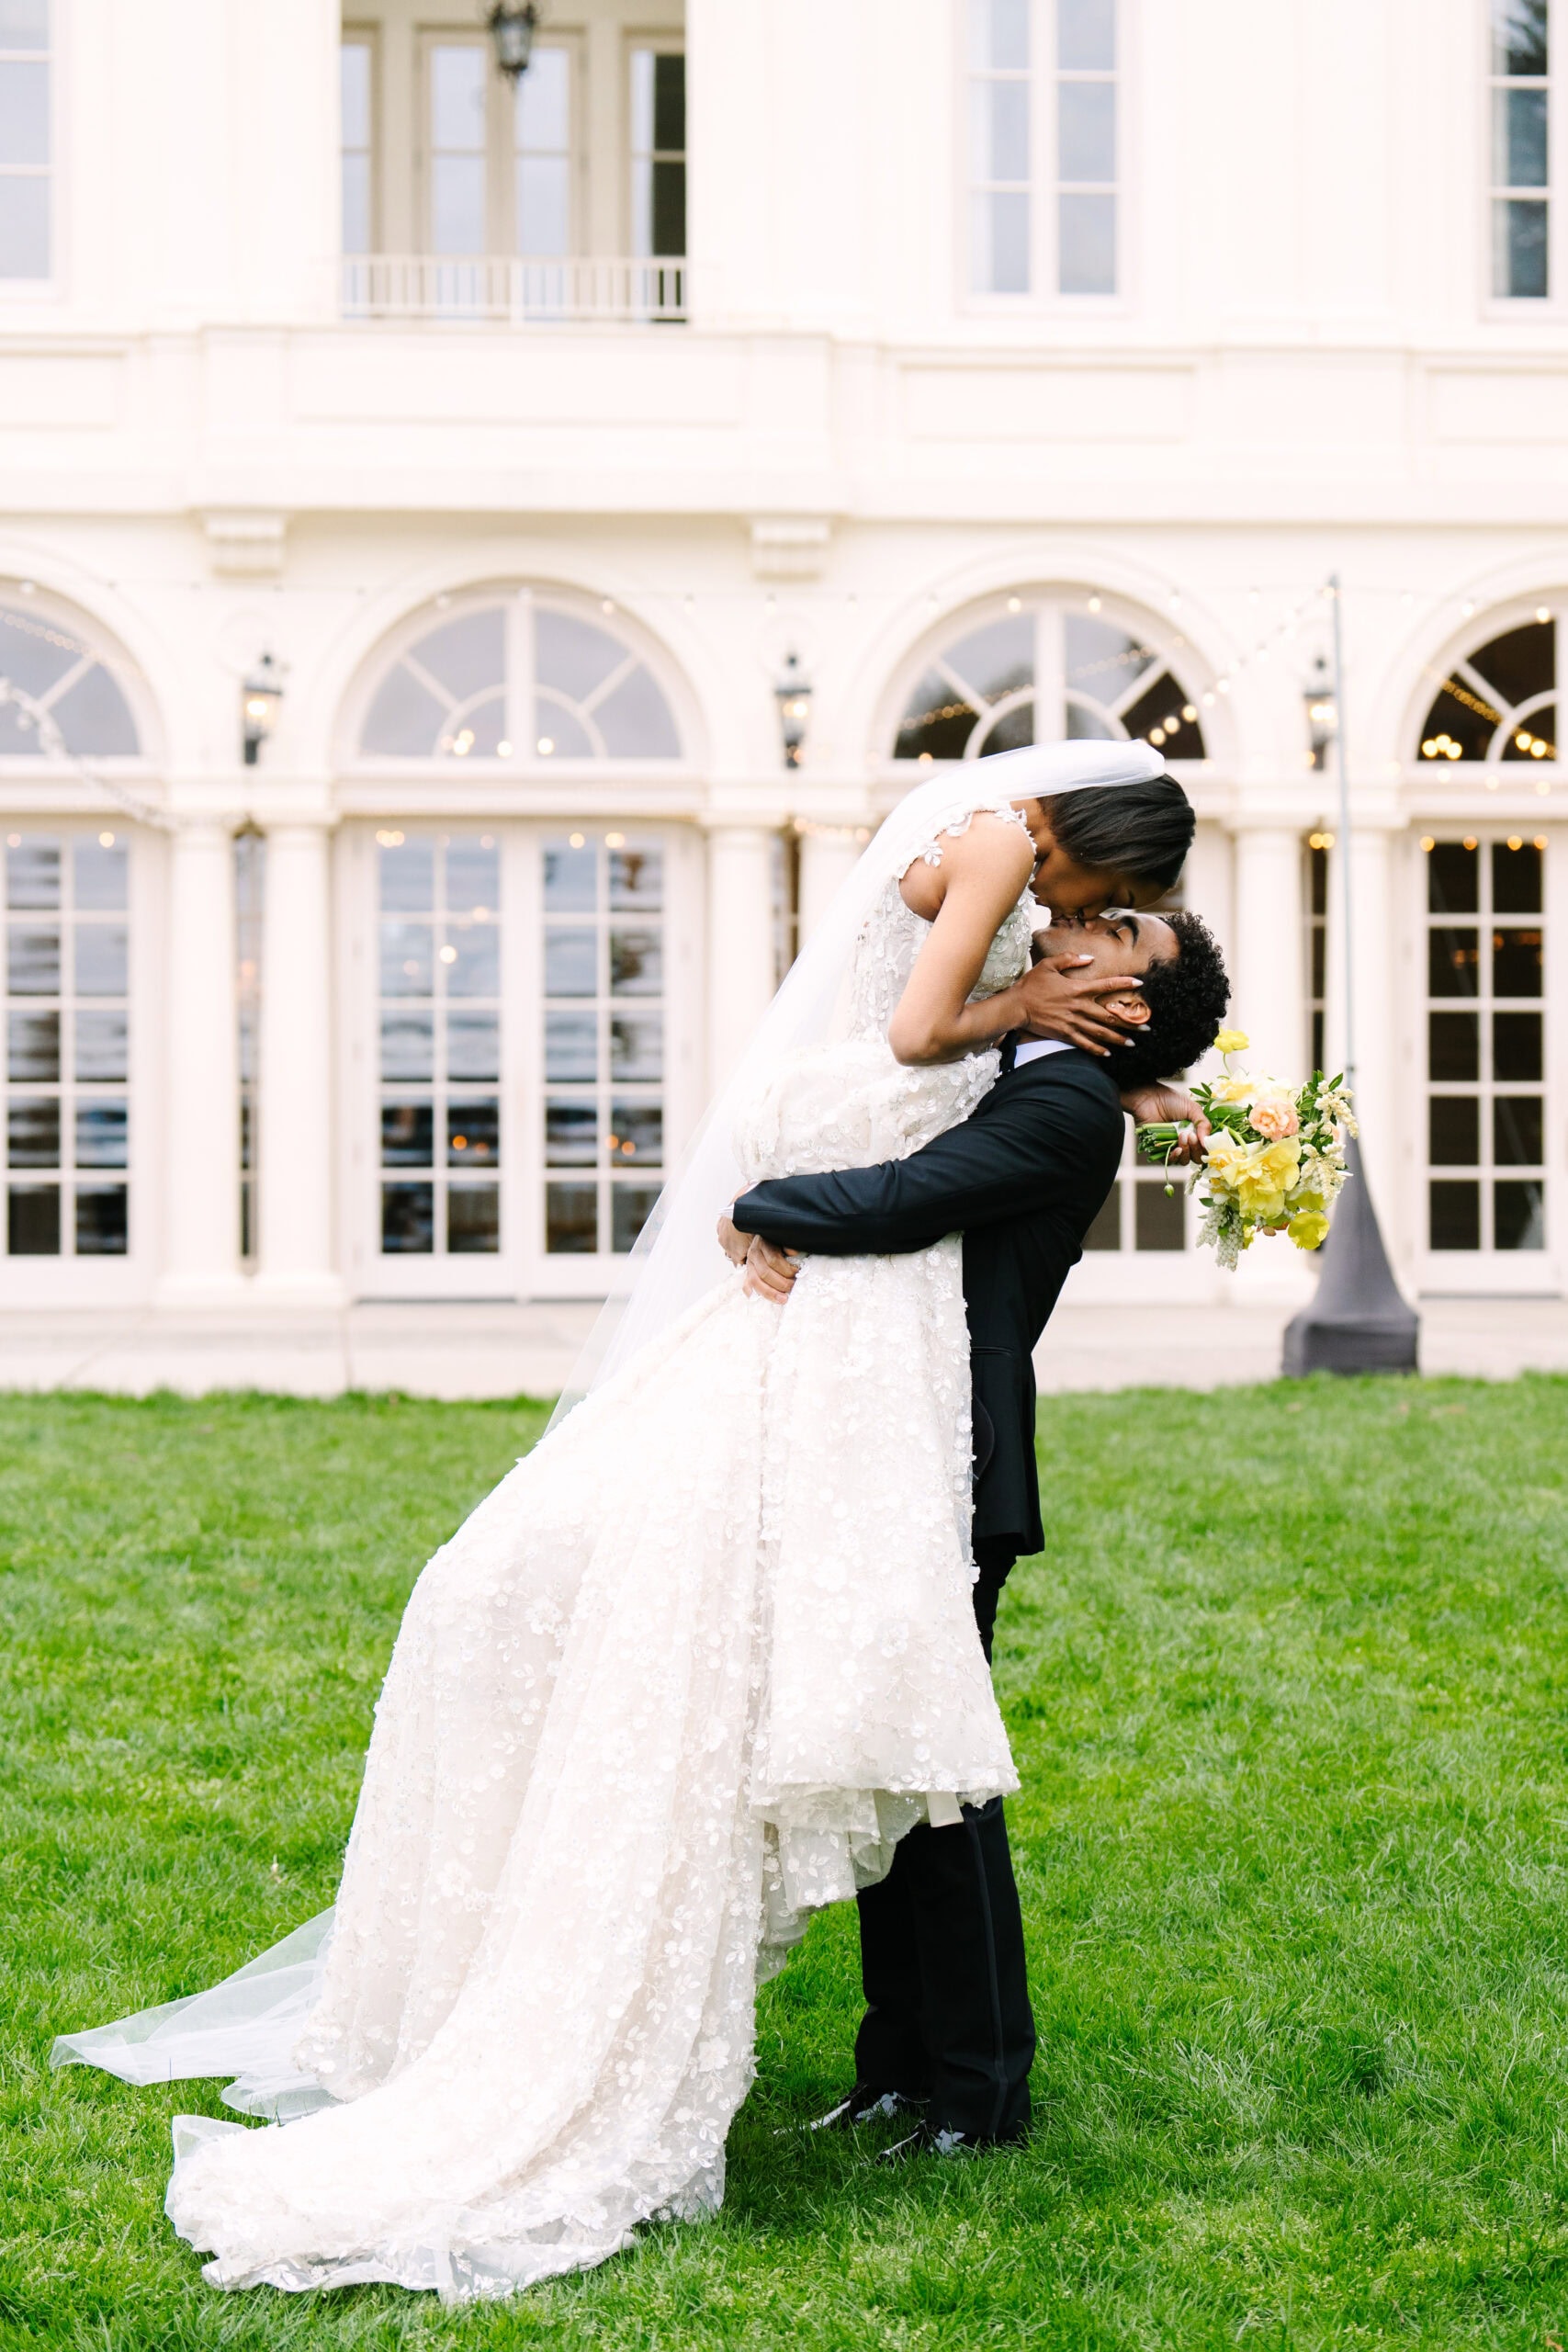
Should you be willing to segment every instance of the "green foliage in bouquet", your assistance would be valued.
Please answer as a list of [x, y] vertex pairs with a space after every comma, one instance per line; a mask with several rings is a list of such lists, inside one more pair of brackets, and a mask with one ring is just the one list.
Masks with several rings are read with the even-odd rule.
[[[1213, 1247], [1220, 1264], [1232, 1271], [1258, 1233], [1286, 1233], [1297, 1248], [1315, 1251], [1328, 1234], [1333, 1203], [1347, 1177], [1342, 1133], [1356, 1134], [1350, 1097], [1342, 1075], [1327, 1080], [1320, 1070], [1293, 1091], [1282, 1081], [1236, 1069], [1232, 1057], [1250, 1044], [1246, 1033], [1227, 1028], [1215, 1041], [1224, 1061], [1224, 1076], [1192, 1089], [1213, 1129], [1202, 1162], [1192, 1170], [1189, 1186], [1203, 1184], [1199, 1240]], [[1145, 1158], [1168, 1162], [1182, 1133], [1176, 1122], [1140, 1126], [1137, 1142]]]

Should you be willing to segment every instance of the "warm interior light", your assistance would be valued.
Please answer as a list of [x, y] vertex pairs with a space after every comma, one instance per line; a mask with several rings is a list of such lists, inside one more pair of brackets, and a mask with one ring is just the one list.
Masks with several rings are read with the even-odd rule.
[[113, 832], [104, 831], [98, 835], [99, 845], [107, 848], [114, 846], [116, 838]]
[[451, 1139], [452, 1149], [462, 1150], [467, 1148], [468, 1141], [467, 1136], [460, 1135], [454, 1135]]
[[1424, 836], [1420, 842], [1420, 846], [1423, 852], [1429, 853], [1435, 849], [1435, 839], [1430, 836]]
[[537, 751], [540, 755], [547, 757], [551, 755], [555, 749], [554, 740], [547, 736], [543, 736], [537, 739]]
[[1473, 852], [1478, 845], [1476, 837], [1464, 837], [1462, 846], [1468, 852]]
[[613, 848], [619, 848], [625, 845], [626, 838], [625, 833], [618, 831], [607, 831], [604, 837], [606, 846]]
[[1099, 613], [1101, 609], [1101, 598], [1097, 594], [1089, 597], [1088, 601], [1088, 610], [1091, 613]]
[[1021, 600], [1016, 595], [1010, 595], [1007, 601], [1007, 609], [1010, 614], [1018, 614], [1021, 609]]
[[1548, 846], [1547, 836], [1535, 836], [1534, 841], [1534, 847], [1539, 851], [1544, 852]]
[[439, 961], [447, 966], [456, 963], [457, 952], [454, 945], [448, 944], [443, 945], [439, 951]]
[[497, 755], [503, 758], [509, 758], [513, 752], [513, 745], [509, 740], [503, 739], [497, 743]]
[[1182, 707], [1181, 716], [1183, 720], [1188, 723], [1195, 722], [1198, 715], [1196, 707], [1189, 702]]

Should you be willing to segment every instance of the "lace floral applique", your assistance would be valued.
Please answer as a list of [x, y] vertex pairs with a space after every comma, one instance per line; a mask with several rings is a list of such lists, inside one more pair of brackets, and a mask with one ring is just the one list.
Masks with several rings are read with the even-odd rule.
[[934, 839], [916, 854], [919, 860], [932, 867], [941, 866], [943, 855], [941, 839], [961, 836], [969, 831], [975, 817], [983, 814], [1015, 822], [1033, 842], [1023, 812], [1010, 802], [1002, 801], [995, 805], [977, 808], [964, 813], [944, 828], [942, 834]]

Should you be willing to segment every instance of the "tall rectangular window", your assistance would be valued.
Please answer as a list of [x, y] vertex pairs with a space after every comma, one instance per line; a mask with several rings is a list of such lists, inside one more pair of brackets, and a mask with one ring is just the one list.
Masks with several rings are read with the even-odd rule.
[[47, 280], [51, 271], [51, 78], [50, 0], [0, 0], [0, 280]]
[[11, 1257], [122, 1256], [128, 1251], [130, 1135], [129, 1114], [129, 852], [122, 836], [107, 831], [73, 833], [11, 831], [6, 837], [6, 1112], [7, 1174], [5, 1248]]
[[1551, 0], [1489, 0], [1492, 286], [1495, 297], [1543, 300], [1551, 292], [1550, 238], [1551, 147], [1550, 61]]
[[968, 0], [969, 267], [972, 290], [986, 295], [1112, 296], [1118, 288], [1118, 104], [1116, 0]]
[[1427, 988], [1428, 1244], [1437, 1252], [1536, 1251], [1545, 1249], [1544, 838], [1515, 836], [1486, 842], [1472, 837], [1427, 841]]
[[1022, 294], [1032, 291], [1033, 178], [1032, 164], [1032, 0], [969, 0], [969, 46], [970, 227], [972, 287], [977, 293]]
[[517, 253], [525, 257], [561, 257], [572, 251], [571, 51], [563, 46], [536, 47], [529, 68], [517, 85], [514, 104], [514, 176]]
[[664, 857], [660, 848], [610, 831], [600, 837], [583, 831], [546, 841], [543, 850], [544, 1226], [547, 1254], [623, 1254], [630, 1250], [660, 1195], [663, 1160], [665, 1047], [664, 991]]
[[427, 51], [429, 248], [437, 254], [478, 256], [489, 250], [487, 229], [487, 50], [481, 41], [432, 41]]
[[501, 854], [494, 834], [417, 834], [389, 827], [378, 833], [378, 894], [381, 1253], [388, 1256], [493, 1255], [501, 1250], [502, 1161]]
[[262, 939], [265, 844], [260, 830], [248, 826], [236, 834], [233, 842], [236, 925], [236, 1000], [238, 1033], [241, 1257], [248, 1262], [255, 1258], [258, 1243], [256, 1182], [258, 1159], [256, 1117], [257, 1113]]
[[1310, 1025], [1310, 1064], [1313, 1070], [1325, 1071], [1325, 1035], [1329, 854], [1334, 836], [1320, 833], [1310, 836], [1307, 850], [1307, 1003]]
[[637, 256], [681, 258], [686, 254], [685, 58], [678, 51], [638, 45], [630, 53], [631, 250]]
[[371, 35], [345, 32], [340, 48], [341, 125], [341, 181], [342, 251], [348, 254], [368, 254], [374, 248], [374, 48]]

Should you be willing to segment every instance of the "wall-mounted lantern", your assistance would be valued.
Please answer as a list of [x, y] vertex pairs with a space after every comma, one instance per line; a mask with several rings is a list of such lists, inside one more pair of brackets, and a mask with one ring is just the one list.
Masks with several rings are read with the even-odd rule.
[[1312, 674], [1303, 694], [1310, 748], [1310, 766], [1314, 771], [1325, 769], [1327, 752], [1336, 736], [1337, 718], [1331, 675], [1325, 657], [1319, 653], [1314, 664]]
[[791, 768], [799, 768], [810, 715], [813, 689], [803, 671], [798, 654], [792, 650], [786, 656], [783, 670], [773, 689], [779, 715], [785, 766]]
[[527, 70], [542, 10], [531, 0], [495, 0], [484, 19], [493, 42], [498, 68], [514, 89]]
[[242, 723], [244, 764], [251, 766], [257, 765], [261, 746], [273, 733], [283, 692], [282, 673], [270, 652], [264, 651], [259, 661], [244, 679], [242, 690]]

